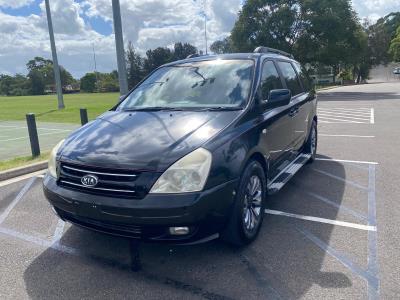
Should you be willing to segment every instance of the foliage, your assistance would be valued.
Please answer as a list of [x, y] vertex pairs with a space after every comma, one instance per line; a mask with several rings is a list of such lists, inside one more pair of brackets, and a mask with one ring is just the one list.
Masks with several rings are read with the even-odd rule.
[[371, 52], [372, 64], [377, 65], [381, 63], [386, 64], [390, 62], [391, 60], [392, 51], [388, 52], [391, 42], [395, 38], [396, 34], [396, 30], [400, 25], [400, 11], [395, 13], [391, 13], [384, 17], [379, 19], [376, 23], [372, 25], [368, 28], [369, 40], [369, 47]]
[[233, 52], [232, 49], [232, 43], [230, 37], [227, 37], [222, 40], [218, 40], [211, 44], [210, 48], [212, 52], [216, 53], [217, 54], [229, 53]]
[[143, 77], [143, 63], [144, 63], [143, 59], [140, 55], [140, 54], [136, 52], [131, 42], [128, 43], [128, 48], [126, 53], [127, 75], [129, 89], [133, 88], [135, 86], [140, 82]]
[[389, 53], [392, 57], [394, 61], [399, 62], [400, 62], [400, 25], [397, 30], [396, 35], [391, 42], [389, 50]]
[[29, 81], [25, 76], [18, 74], [14, 75], [16, 76], [2, 75], [0, 73], [0, 95], [13, 96], [17, 96], [28, 95], [29, 91]]
[[83, 92], [93, 93], [96, 89], [96, 81], [97, 81], [95, 73], [86, 73], [80, 80], [80, 90]]
[[133, 88], [137, 84], [145, 77], [155, 69], [162, 65], [170, 62], [187, 58], [187, 56], [197, 53], [197, 48], [191, 44], [185, 43], [175, 43], [173, 50], [165, 47], [159, 47], [155, 49], [151, 49], [146, 52], [146, 57], [142, 57], [134, 48], [131, 42], [129, 42], [128, 47], [126, 54], [127, 71], [129, 88]]

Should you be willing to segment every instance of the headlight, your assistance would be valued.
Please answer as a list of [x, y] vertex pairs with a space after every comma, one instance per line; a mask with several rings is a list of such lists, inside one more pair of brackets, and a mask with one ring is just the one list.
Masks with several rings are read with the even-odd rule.
[[151, 189], [150, 193], [181, 193], [201, 191], [205, 184], [210, 170], [212, 159], [212, 155], [207, 149], [199, 148], [177, 161], [164, 172]]
[[53, 149], [50, 154], [49, 160], [48, 163], [48, 171], [51, 176], [55, 178], [57, 178], [57, 169], [56, 156], [59, 149], [64, 142], [66, 140], [61, 140]]

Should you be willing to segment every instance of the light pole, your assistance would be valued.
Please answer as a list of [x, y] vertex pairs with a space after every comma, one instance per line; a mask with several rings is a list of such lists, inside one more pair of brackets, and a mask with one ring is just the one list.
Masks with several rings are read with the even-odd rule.
[[55, 80], [58, 99], [58, 109], [64, 109], [65, 107], [63, 99], [61, 80], [60, 73], [60, 69], [58, 63], [57, 55], [54, 36], [50, 9], [49, 0], [45, 0], [46, 11], [50, 40], [52, 55], [54, 74]]
[[120, 89], [120, 95], [124, 95], [128, 93], [128, 88], [126, 68], [125, 59], [124, 46], [123, 41], [122, 26], [119, 0], [112, 0], [113, 17], [114, 23], [114, 32], [115, 36], [116, 50], [118, 70], [118, 74]]

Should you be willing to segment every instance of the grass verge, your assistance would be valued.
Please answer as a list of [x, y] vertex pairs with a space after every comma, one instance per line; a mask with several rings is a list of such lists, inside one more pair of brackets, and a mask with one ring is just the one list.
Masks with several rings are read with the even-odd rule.
[[0, 161], [0, 171], [4, 171], [10, 169], [23, 166], [26, 165], [35, 163], [48, 160], [50, 152], [46, 152], [35, 158], [32, 158], [32, 156], [20, 157], [15, 158], [8, 160]]
[[37, 121], [46, 122], [69, 123], [80, 123], [80, 119], [79, 108], [87, 108], [90, 121], [99, 115], [113, 107], [117, 102], [119, 98], [119, 93], [96, 93], [90, 94], [80, 93], [78, 94], [68, 94], [64, 95], [64, 101], [66, 108], [62, 110], [57, 110], [57, 95], [23, 96], [14, 97], [8, 96], [0, 96], [0, 120], [8, 121], [19, 120], [25, 120], [25, 115], [28, 113], [35, 113]]

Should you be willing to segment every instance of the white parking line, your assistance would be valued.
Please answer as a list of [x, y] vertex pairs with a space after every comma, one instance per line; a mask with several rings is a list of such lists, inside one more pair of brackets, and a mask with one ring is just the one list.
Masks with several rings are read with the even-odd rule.
[[377, 165], [380, 163], [376, 162], [364, 161], [348, 160], [334, 159], [316, 158], [315, 160], [321, 161], [336, 162], [353, 163], [364, 164]]
[[0, 216], [0, 225], [5, 220], [12, 210], [18, 203], [22, 198], [28, 191], [30, 187], [31, 187], [35, 180], [35, 178], [31, 178], [31, 180], [27, 182], [23, 188], [18, 194], [16, 197], [11, 203], [4, 211]]
[[374, 124], [374, 108], [371, 108], [370, 117], [370, 123], [373, 124]]
[[370, 136], [354, 135], [343, 135], [327, 134], [323, 134], [319, 133], [318, 136], [333, 137], [344, 137], [361, 138], [375, 138], [375, 136]]
[[[22, 137], [14, 138], [10, 139], [0, 140], [0, 142], [4, 142], [20, 140], [28, 140], [29, 138], [29, 136], [26, 136]], [[49, 135], [60, 134], [68, 131], [70, 130], [64, 130], [62, 131], [46, 133], [38, 133], [38, 135], [39, 137], [47, 135]]]
[[354, 116], [355, 115], [369, 117], [370, 115], [370, 111], [366, 112], [356, 112], [338, 111], [322, 109], [318, 109], [318, 113], [322, 112], [327, 113], [333, 114], [348, 115]]
[[359, 115], [354, 116], [353, 114], [352, 116], [339, 114], [334, 114], [323, 112], [319, 112], [317, 116], [331, 119], [329, 118], [337, 118], [355, 120], [366, 121], [370, 121], [370, 115], [367, 116], [362, 118], [361, 119]]
[[[55, 131], [71, 131], [73, 130], [60, 129], [54, 128], [38, 127], [37, 128], [38, 130], [42, 130]], [[4, 125], [0, 125], [0, 127], [4, 128], [19, 129], [26, 129], [29, 127], [23, 126], [14, 126]]]
[[267, 214], [289, 217], [304, 220], [322, 223], [329, 224], [346, 227], [369, 231], [376, 231], [376, 226], [366, 225], [359, 224], [341, 221], [322, 218], [310, 216], [301, 215], [295, 214], [279, 211], [266, 209], [265, 212]]

